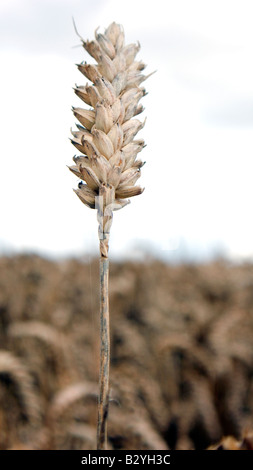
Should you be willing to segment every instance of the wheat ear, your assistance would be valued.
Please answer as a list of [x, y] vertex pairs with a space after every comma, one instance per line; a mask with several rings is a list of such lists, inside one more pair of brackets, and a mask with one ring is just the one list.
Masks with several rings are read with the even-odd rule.
[[113, 22], [102, 35], [95, 30], [95, 40], [85, 41], [81, 38], [83, 47], [95, 60], [97, 64], [80, 63], [77, 67], [85, 77], [93, 83], [85, 86], [76, 86], [75, 92], [91, 109], [85, 109], [77, 107], [73, 108], [73, 113], [82, 125], [77, 124], [77, 130], [72, 131], [72, 142], [82, 155], [73, 157], [75, 165], [69, 169], [82, 180], [75, 191], [77, 195], [86, 206], [97, 210], [98, 224], [98, 231], [100, 243], [100, 318], [101, 340], [97, 440], [97, 449], [106, 449], [107, 437], [106, 427], [109, 398], [110, 336], [109, 331], [109, 299], [108, 295], [109, 267], [108, 253], [110, 232], [114, 210], [120, 209], [130, 202], [128, 198], [141, 194], [144, 190], [135, 184], [140, 176], [140, 172], [143, 162], [137, 158], [137, 154], [142, 150], [144, 143], [142, 139], [134, 140], [135, 136], [145, 123], [134, 117], [144, 110], [139, 102], [146, 92], [140, 85], [148, 77], [141, 73], [145, 66], [142, 62], [134, 60], [140, 48], [139, 44], [125, 45], [125, 38], [122, 26]]

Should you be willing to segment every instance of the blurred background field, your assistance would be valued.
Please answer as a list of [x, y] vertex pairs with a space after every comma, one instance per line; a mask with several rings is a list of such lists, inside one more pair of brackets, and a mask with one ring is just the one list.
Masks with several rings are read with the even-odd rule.
[[[224, 436], [233, 436], [239, 439], [252, 428], [253, 410], [253, 350], [252, 346], [253, 324], [253, 268], [252, 264], [232, 265], [222, 260], [200, 265], [188, 264], [172, 266], [155, 260], [145, 262], [111, 263], [111, 397], [109, 417], [109, 444], [111, 449], [203, 449], [217, 442]], [[99, 345], [98, 284], [99, 273], [97, 260], [69, 260], [55, 262], [33, 255], [0, 258], [0, 448], [57, 449], [95, 449]]]

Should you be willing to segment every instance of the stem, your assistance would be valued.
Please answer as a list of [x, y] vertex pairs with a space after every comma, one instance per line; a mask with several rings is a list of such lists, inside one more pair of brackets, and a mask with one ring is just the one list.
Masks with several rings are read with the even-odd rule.
[[114, 195], [114, 191], [112, 187], [104, 184], [100, 186], [98, 205], [99, 236], [100, 242], [100, 361], [99, 384], [98, 410], [97, 433], [97, 450], [103, 450], [107, 448], [107, 420], [109, 404], [109, 379], [110, 357], [110, 339], [109, 316], [109, 262], [108, 255], [110, 228], [112, 221], [112, 211], [109, 206]]
[[109, 299], [108, 292], [109, 270], [109, 259], [101, 256], [100, 259], [100, 364], [99, 387], [98, 412], [97, 439], [97, 450], [106, 449], [107, 445], [107, 420], [109, 400], [109, 377], [110, 355], [110, 340], [109, 317]]

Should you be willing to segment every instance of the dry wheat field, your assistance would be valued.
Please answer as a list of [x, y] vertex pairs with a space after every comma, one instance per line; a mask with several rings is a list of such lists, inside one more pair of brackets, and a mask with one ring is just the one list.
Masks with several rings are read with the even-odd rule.
[[[108, 449], [138, 450], [195, 449], [217, 448], [223, 442], [232, 448], [251, 448], [253, 439], [249, 437], [246, 444], [245, 435], [251, 436], [253, 413], [253, 268], [251, 264], [233, 265], [221, 260], [204, 265], [194, 264], [171, 266], [152, 259], [142, 263], [110, 263], [111, 352], [110, 405], [108, 421]], [[53, 261], [34, 255], [18, 255], [0, 258], [0, 449], [95, 449], [99, 358], [99, 270], [98, 259]]]

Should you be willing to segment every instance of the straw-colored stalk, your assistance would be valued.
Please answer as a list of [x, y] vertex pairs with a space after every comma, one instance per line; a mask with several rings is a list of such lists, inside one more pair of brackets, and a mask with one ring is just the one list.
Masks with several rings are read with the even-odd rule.
[[135, 61], [135, 57], [140, 48], [139, 44], [125, 45], [124, 32], [122, 26], [112, 22], [102, 35], [95, 30], [95, 41], [85, 41], [81, 38], [82, 44], [85, 49], [95, 60], [95, 64], [80, 63], [77, 67], [93, 85], [87, 84], [83, 86], [76, 86], [75, 92], [90, 108], [73, 108], [73, 113], [82, 125], [77, 124], [77, 130], [72, 131], [72, 142], [82, 155], [73, 157], [75, 165], [70, 167], [71, 171], [81, 179], [76, 193], [83, 203], [90, 208], [97, 209], [99, 229], [100, 251], [100, 330], [101, 338], [97, 438], [97, 449], [105, 449], [107, 445], [107, 435], [106, 428], [109, 400], [110, 333], [109, 324], [109, 264], [108, 253], [110, 232], [114, 210], [121, 209], [130, 202], [128, 198], [141, 194], [144, 190], [135, 184], [140, 176], [140, 169], [144, 163], [136, 157], [145, 145], [142, 139], [134, 140], [135, 136], [139, 130], [143, 128], [145, 122], [140, 121], [134, 117], [142, 112], [144, 108], [138, 102], [146, 93], [144, 88], [139, 86], [147, 77], [140, 72], [146, 67], [141, 61]]

